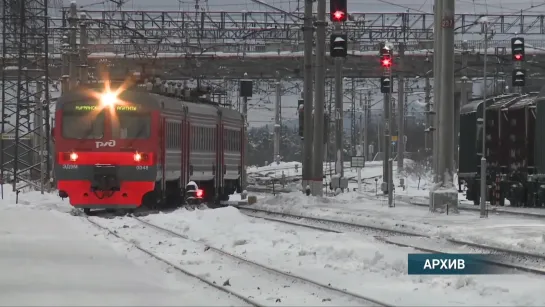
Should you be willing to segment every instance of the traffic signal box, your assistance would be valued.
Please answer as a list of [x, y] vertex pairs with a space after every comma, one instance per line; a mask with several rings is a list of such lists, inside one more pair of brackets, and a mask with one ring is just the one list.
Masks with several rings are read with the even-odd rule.
[[513, 64], [512, 79], [512, 87], [524, 87], [526, 79], [526, 71], [523, 67], [523, 63], [525, 60], [525, 42], [524, 38], [520, 37], [516, 37], [511, 39], [511, 51]]
[[347, 0], [330, 0], [330, 20], [334, 22], [343, 22], [347, 21]]
[[347, 55], [347, 51], [348, 47], [347, 42], [347, 35], [345, 34], [331, 34], [330, 41], [330, 55], [333, 57], [346, 57]]

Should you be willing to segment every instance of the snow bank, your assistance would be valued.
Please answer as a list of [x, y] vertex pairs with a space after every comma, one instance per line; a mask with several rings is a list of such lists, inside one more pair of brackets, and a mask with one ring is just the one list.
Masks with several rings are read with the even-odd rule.
[[[62, 212], [70, 212], [72, 209], [68, 199], [61, 199], [57, 194], [44, 192], [42, 195], [40, 191], [30, 190], [19, 192], [18, 198], [11, 185], [5, 184], [3, 186], [3, 198], [2, 200], [3, 206], [13, 207], [14, 206], [24, 206], [39, 210], [54, 210]], [[15, 204], [17, 200], [19, 204]]]
[[313, 197], [306, 197], [299, 193], [294, 193], [265, 197], [253, 206], [273, 211], [328, 218], [352, 222], [367, 225], [398, 229], [434, 235], [443, 238], [453, 238], [507, 248], [516, 248], [527, 251], [545, 253], [545, 244], [543, 236], [545, 228], [545, 221], [537, 219], [525, 219], [524, 217], [502, 216], [492, 215], [486, 219], [481, 219], [477, 212], [463, 212], [453, 215], [430, 213], [427, 207], [420, 207], [403, 203], [397, 202], [395, 208], [389, 208], [385, 198], [352, 192], [342, 194], [334, 198], [321, 199]]
[[[151, 222], [196, 239], [264, 264], [295, 273], [334, 286], [380, 299], [394, 305], [445, 306], [459, 306], [466, 305], [479, 306], [502, 305], [541, 305], [545, 303], [545, 299], [539, 294], [545, 283], [542, 279], [528, 276], [506, 276], [500, 279], [492, 276], [431, 277], [406, 275], [407, 255], [412, 250], [383, 244], [370, 237], [352, 233], [336, 234], [320, 232], [247, 217], [234, 208], [225, 208], [216, 210], [194, 211], [179, 210], [171, 214], [151, 215], [145, 218]], [[287, 202], [296, 202], [300, 205], [308, 205], [313, 202], [319, 205], [324, 204], [323, 199], [306, 199], [293, 195], [276, 197], [270, 206], [279, 207], [283, 201], [286, 206], [295, 205]]]

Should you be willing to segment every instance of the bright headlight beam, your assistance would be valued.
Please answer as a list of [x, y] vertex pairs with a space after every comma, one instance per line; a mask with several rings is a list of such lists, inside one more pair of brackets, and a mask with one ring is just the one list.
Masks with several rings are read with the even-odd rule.
[[103, 93], [101, 97], [101, 103], [105, 106], [110, 106], [114, 105], [117, 100], [117, 96], [113, 93]]

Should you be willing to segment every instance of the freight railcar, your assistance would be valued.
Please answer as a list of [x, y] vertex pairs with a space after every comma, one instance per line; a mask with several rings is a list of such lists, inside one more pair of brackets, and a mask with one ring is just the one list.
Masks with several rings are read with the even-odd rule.
[[[487, 175], [486, 179], [487, 189], [487, 199], [494, 205], [504, 206], [506, 198], [514, 206], [545, 206], [545, 180], [543, 164], [540, 160], [544, 149], [543, 128], [540, 124], [545, 118], [545, 109], [539, 115], [537, 108], [545, 100], [542, 96], [535, 93], [531, 93], [523, 95], [514, 94], [495, 97], [487, 100], [486, 145]], [[459, 179], [467, 185], [467, 199], [472, 201], [477, 205], [480, 200], [480, 162], [482, 155], [482, 114], [483, 100], [466, 105], [461, 111]]]
[[57, 101], [55, 123], [52, 133], [55, 141], [55, 175], [60, 197], [69, 198], [71, 205], [89, 211], [93, 209], [134, 209], [143, 205], [151, 207], [180, 204], [184, 198], [184, 188], [189, 181], [195, 181], [204, 192], [206, 202], [215, 202], [228, 199], [228, 195], [242, 189], [244, 160], [244, 118], [239, 112], [197, 99], [187, 90], [169, 96], [149, 90], [155, 87], [148, 83], [145, 87], [135, 87], [119, 92], [104, 90], [102, 85], [82, 87], [62, 95]]

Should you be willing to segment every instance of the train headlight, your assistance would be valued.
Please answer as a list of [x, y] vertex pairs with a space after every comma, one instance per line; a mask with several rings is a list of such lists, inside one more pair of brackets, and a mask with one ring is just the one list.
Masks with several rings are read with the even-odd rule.
[[113, 106], [117, 101], [117, 95], [113, 93], [109, 92], [106, 92], [101, 95], [101, 104], [106, 107], [107, 106]]
[[77, 153], [71, 153], [70, 156], [69, 155], [71, 161], [75, 161], [79, 158], [78, 157]]
[[137, 162], [140, 162], [142, 159], [142, 155], [140, 153], [136, 153], [134, 156], [134, 160]]

